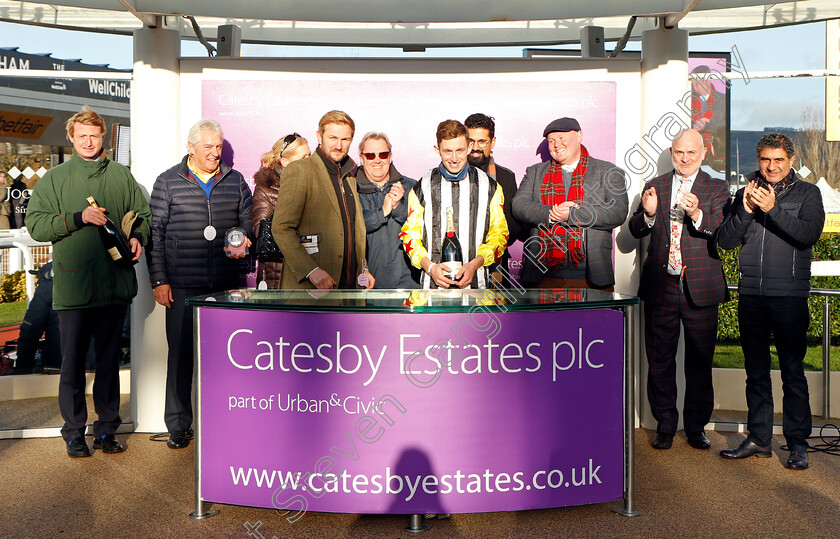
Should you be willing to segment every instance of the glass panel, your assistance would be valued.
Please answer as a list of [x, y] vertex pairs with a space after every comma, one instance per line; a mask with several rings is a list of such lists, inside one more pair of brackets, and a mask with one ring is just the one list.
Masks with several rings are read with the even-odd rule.
[[639, 303], [638, 298], [606, 291], [583, 289], [428, 290], [271, 290], [238, 289], [222, 293], [188, 299], [187, 304], [191, 306], [293, 311], [328, 312], [334, 311], [353, 312], [467, 312], [477, 307], [501, 311], [521, 311], [616, 307]]
[[[63, 424], [57, 401], [59, 376], [61, 365], [57, 315], [45, 293], [52, 286], [41, 282], [35, 296], [26, 306], [26, 301], [0, 303], [0, 316], [4, 316], [0, 334], [0, 352], [6, 371], [0, 378], [0, 429], [59, 427]], [[120, 415], [124, 422], [130, 421], [130, 330], [127, 316], [124, 325], [120, 348]], [[96, 419], [91, 393], [95, 361], [91, 346], [86, 359], [88, 425]], [[10, 278], [7, 273], [2, 279]]]

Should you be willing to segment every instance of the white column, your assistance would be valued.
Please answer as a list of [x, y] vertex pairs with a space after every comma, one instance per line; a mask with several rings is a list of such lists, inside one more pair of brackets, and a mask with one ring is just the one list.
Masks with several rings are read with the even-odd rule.
[[[182, 156], [179, 140], [180, 97], [179, 90], [180, 62], [180, 35], [178, 31], [161, 28], [146, 28], [134, 32], [134, 65], [131, 101], [131, 170], [147, 197], [151, 194], [155, 178], [164, 170], [176, 164]], [[131, 416], [137, 432], [166, 432], [163, 420], [167, 358], [167, 344], [165, 334], [165, 309], [154, 302], [144, 255], [136, 267], [140, 290], [131, 307]]]
[[[642, 179], [646, 181], [666, 172], [672, 168], [669, 149], [674, 136], [681, 130], [690, 126], [690, 91], [688, 63], [688, 32], [674, 28], [661, 28], [643, 32], [642, 41], [641, 84], [642, 90], [642, 111], [641, 154], [648, 165]], [[640, 359], [638, 385], [639, 405], [641, 424], [644, 428], [655, 429], [656, 423], [651, 414], [647, 398], [646, 385], [648, 372], [643, 335], [640, 335]], [[684, 343], [681, 335], [677, 356], [677, 364], [678, 408], [682, 417], [682, 405], [685, 388], [683, 362]], [[639, 248], [639, 268], [647, 245], [646, 239]], [[630, 197], [638, 206], [639, 192]], [[639, 326], [644, 331], [643, 319]], [[681, 416], [679, 429], [683, 427]]]
[[688, 78], [688, 32], [682, 30], [661, 28], [644, 32], [642, 38], [641, 84], [642, 88], [642, 134], [641, 145], [646, 156], [651, 160], [655, 160], [656, 170], [645, 176], [644, 181], [668, 171], [672, 168], [668, 149], [673, 138], [680, 130], [690, 126], [690, 86]]

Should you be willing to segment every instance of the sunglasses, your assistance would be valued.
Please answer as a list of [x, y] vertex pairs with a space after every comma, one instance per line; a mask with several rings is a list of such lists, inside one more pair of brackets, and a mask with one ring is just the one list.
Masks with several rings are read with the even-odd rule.
[[[378, 152], [378, 158], [383, 160], [388, 158], [391, 154], [391, 152], [389, 151]], [[362, 153], [361, 155], [365, 157], [366, 159], [371, 160], [376, 159], [377, 155], [376, 153]]]
[[288, 146], [295, 142], [296, 139], [301, 136], [295, 132], [284, 137], [283, 142], [279, 153], [280, 157]]

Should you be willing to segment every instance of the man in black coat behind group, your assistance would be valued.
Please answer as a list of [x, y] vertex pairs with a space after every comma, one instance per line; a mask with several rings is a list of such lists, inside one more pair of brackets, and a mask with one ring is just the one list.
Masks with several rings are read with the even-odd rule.
[[508, 262], [511, 258], [509, 247], [516, 241], [522, 237], [522, 224], [513, 216], [511, 206], [517, 190], [517, 184], [514, 172], [496, 163], [493, 154], [496, 142], [494, 118], [480, 113], [476, 113], [468, 116], [464, 123], [468, 130], [468, 140], [469, 148], [468, 161], [470, 165], [477, 167], [496, 180], [502, 188], [504, 196], [504, 214], [507, 221], [509, 235], [506, 249], [500, 261], [491, 267], [491, 275], [497, 286], [510, 287]]

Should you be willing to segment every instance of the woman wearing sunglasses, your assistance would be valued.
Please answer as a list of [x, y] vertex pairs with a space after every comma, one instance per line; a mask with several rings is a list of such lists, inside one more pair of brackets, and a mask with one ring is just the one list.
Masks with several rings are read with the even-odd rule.
[[[253, 194], [252, 211], [252, 218], [254, 233], [258, 237], [261, 219], [271, 220], [277, 200], [278, 189], [281, 178], [282, 170], [290, 163], [309, 156], [310, 152], [307, 140], [295, 132], [279, 140], [273, 145], [271, 150], [263, 155], [261, 159], [262, 166], [254, 176], [256, 186]], [[279, 285], [283, 263], [279, 261], [259, 261], [257, 282], [265, 281], [268, 289], [278, 289]]]
[[375, 288], [392, 289], [419, 289], [419, 272], [415, 272], [409, 261], [398, 236], [407, 216], [407, 203], [408, 193], [416, 182], [412, 179], [402, 176], [392, 164], [391, 143], [385, 134], [369, 132], [363, 137], [359, 146], [361, 166], [356, 171], [357, 187], [366, 225], [367, 259], [369, 270], [375, 279]]

